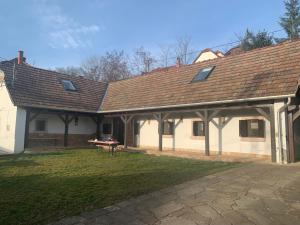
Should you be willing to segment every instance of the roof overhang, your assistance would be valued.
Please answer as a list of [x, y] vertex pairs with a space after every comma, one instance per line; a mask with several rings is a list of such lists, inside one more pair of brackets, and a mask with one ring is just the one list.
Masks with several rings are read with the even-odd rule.
[[194, 103], [186, 104], [170, 105], [149, 107], [133, 108], [127, 109], [113, 110], [99, 111], [97, 112], [101, 114], [112, 113], [129, 112], [138, 111], [157, 110], [161, 109], [178, 108], [190, 107], [203, 106], [208, 106], [222, 104], [238, 103], [249, 102], [258, 101], [275, 100], [284, 99], [294, 97], [296, 97], [296, 94], [291, 94], [289, 95], [273, 96], [261, 97], [242, 99], [227, 100], [219, 101], [208, 102]]

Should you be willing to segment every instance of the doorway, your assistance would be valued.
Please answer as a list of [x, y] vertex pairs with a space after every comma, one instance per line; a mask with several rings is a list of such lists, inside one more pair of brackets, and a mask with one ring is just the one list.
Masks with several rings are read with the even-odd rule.
[[118, 117], [119, 118], [114, 118], [113, 121], [113, 136], [122, 146], [124, 143], [124, 124], [122, 120]]
[[298, 117], [294, 122], [293, 126], [294, 132], [294, 145], [295, 157], [295, 161], [300, 161], [300, 117]]

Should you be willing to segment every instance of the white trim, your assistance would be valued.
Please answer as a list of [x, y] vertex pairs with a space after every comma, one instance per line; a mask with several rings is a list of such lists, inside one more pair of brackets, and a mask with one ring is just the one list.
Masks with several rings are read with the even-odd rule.
[[260, 100], [271, 100], [287, 98], [293, 97], [297, 96], [295, 94], [291, 94], [289, 95], [273, 96], [263, 97], [244, 99], [229, 100], [219, 101], [210, 102], [194, 103], [189, 104], [171, 105], [154, 107], [132, 108], [132, 109], [111, 110], [103, 111], [99, 111], [96, 113], [107, 113], [135, 111], [148, 110], [157, 109], [176, 108], [182, 107], [197, 106], [209, 105], [218, 104], [230, 103], [241, 102], [253, 101]]

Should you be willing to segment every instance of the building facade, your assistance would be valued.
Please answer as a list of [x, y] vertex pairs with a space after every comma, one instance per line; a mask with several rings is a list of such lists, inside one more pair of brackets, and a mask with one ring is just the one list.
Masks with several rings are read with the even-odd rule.
[[109, 83], [97, 82], [80, 77], [76, 77], [32, 67], [26, 63], [21, 52], [18, 58], [0, 63], [0, 96], [2, 100], [0, 106], [0, 150], [15, 153], [21, 153], [27, 148], [71, 147], [88, 146], [87, 140], [94, 138], [116, 137], [125, 147], [132, 146], [143, 148], [153, 148], [161, 151], [167, 150], [197, 152], [208, 155], [220, 154], [252, 156], [268, 158], [273, 162], [284, 163], [294, 162], [300, 159], [300, 118], [298, 88], [300, 65], [300, 41], [289, 41], [284, 43], [231, 56], [224, 56], [193, 63], [189, 65], [178, 65], [158, 70], [133, 78]]

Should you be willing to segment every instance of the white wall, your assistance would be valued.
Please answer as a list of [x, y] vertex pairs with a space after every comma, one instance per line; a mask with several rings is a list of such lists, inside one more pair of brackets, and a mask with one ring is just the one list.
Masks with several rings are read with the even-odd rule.
[[209, 51], [201, 53], [201, 55], [199, 55], [195, 62], [195, 63], [202, 62], [204, 61], [214, 59], [219, 57], [215, 54], [215, 53], [211, 51]]
[[[40, 114], [40, 115], [36, 117], [33, 121], [30, 122], [29, 129], [29, 133], [36, 133], [35, 125], [36, 121], [36, 120], [43, 119], [47, 121], [47, 132], [45, 133], [52, 134], [64, 134], [65, 128], [63, 121], [57, 116], [59, 115], [51, 114]], [[74, 119], [73, 120], [69, 125], [69, 134], [92, 134], [96, 132], [96, 125], [94, 121], [89, 117], [78, 116], [78, 124], [76, 127]]]
[[[227, 125], [222, 129], [222, 153], [247, 153], [261, 155], [271, 155], [271, 148], [270, 125], [269, 121], [260, 116], [246, 116], [240, 117], [233, 117]], [[199, 120], [199, 118], [189, 118], [183, 117], [183, 119], [174, 119], [175, 125], [177, 125], [173, 137], [163, 137], [163, 148], [168, 149], [177, 149], [189, 151], [205, 151], [205, 141], [204, 137], [196, 139], [192, 136], [192, 120]], [[265, 119], [265, 139], [252, 138], [243, 138], [239, 137], [239, 119]], [[141, 126], [140, 128], [139, 147], [151, 147], [158, 148], [158, 122], [154, 120], [146, 120], [144, 121], [140, 121]], [[219, 130], [211, 121], [209, 125], [210, 129], [210, 151], [219, 152]], [[214, 119], [217, 123], [218, 120]]]
[[15, 107], [12, 102], [6, 87], [3, 82], [0, 86], [0, 97], [1, 101], [0, 106], [0, 150], [9, 152], [14, 153], [19, 153], [23, 151], [24, 147], [25, 122], [26, 120], [26, 111], [20, 108]]

